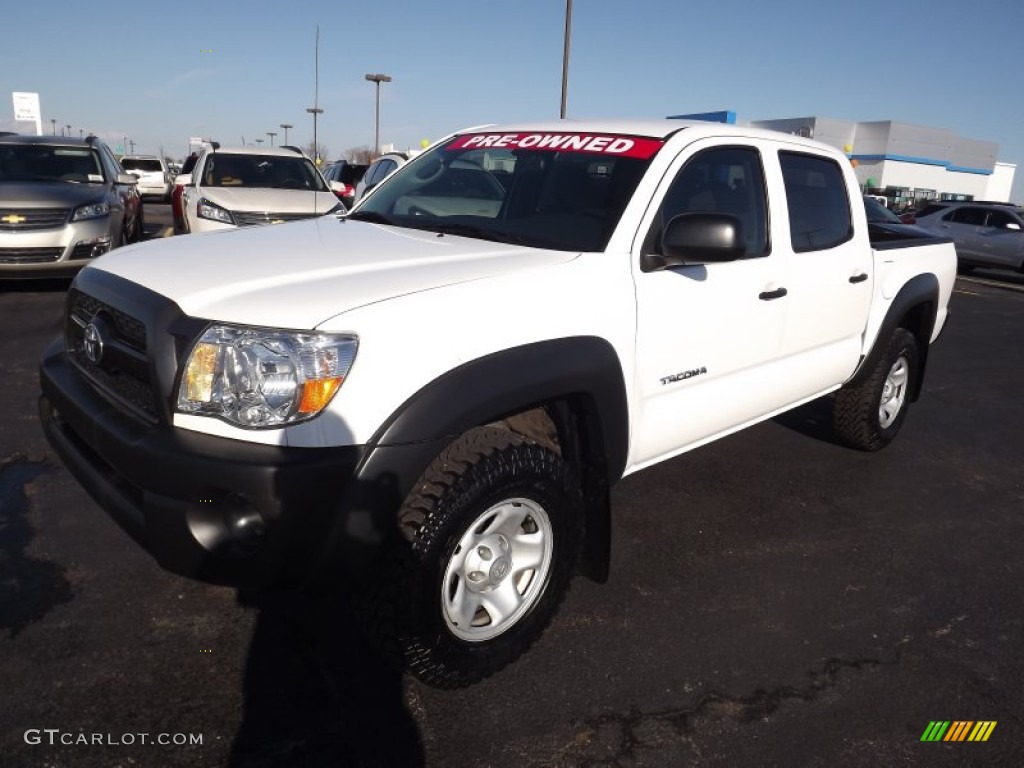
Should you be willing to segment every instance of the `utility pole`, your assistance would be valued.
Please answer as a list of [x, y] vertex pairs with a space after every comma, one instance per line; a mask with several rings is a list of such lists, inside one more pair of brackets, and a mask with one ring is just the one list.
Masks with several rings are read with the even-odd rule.
[[572, 0], [566, 0], [566, 13], [563, 58], [561, 99], [560, 119], [565, 119], [566, 115], [568, 76], [568, 71], [570, 51], [571, 22], [572, 8]]

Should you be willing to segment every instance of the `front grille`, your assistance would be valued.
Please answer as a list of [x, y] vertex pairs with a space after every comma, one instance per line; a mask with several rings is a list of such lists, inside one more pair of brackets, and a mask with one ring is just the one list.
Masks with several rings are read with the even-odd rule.
[[[154, 387], [151, 381], [147, 356], [146, 327], [141, 321], [114, 307], [73, 288], [69, 293], [65, 326], [65, 342], [68, 356], [81, 371], [92, 380], [103, 394], [149, 421], [156, 422], [159, 418]], [[102, 353], [98, 355], [98, 360], [90, 359], [87, 349], [86, 329], [90, 324], [98, 331], [102, 341]]]
[[286, 222], [312, 218], [324, 215], [316, 212], [283, 213], [265, 212], [246, 212], [232, 211], [231, 213], [235, 220], [238, 226], [248, 226], [268, 224], [278, 222]]
[[70, 209], [66, 208], [28, 209], [0, 208], [0, 232], [19, 232], [61, 228], [66, 223]]
[[62, 247], [37, 247], [33, 248], [0, 248], [0, 264], [28, 264], [51, 263], [59, 260], [64, 250]]

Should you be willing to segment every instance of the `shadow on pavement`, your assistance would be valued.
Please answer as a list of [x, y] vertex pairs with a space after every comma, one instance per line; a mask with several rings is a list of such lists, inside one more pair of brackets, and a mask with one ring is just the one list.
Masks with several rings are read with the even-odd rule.
[[30, 462], [21, 457], [15, 457], [0, 465], [0, 560], [0, 630], [7, 630], [11, 638], [15, 637], [26, 627], [41, 619], [54, 608], [73, 599], [73, 594], [63, 566], [27, 555], [26, 550], [35, 535], [26, 517], [29, 506], [26, 488], [44, 472], [43, 462]]
[[260, 610], [244, 673], [244, 718], [231, 749], [230, 768], [267, 768], [271, 766], [302, 766], [306, 768], [392, 766], [410, 768], [425, 765], [419, 729], [403, 703], [402, 672], [382, 659], [357, 630], [347, 599], [336, 591], [332, 594], [291, 593], [239, 593], [239, 601]]
[[776, 423], [798, 433], [832, 445], [844, 445], [833, 429], [833, 421], [834, 401], [832, 395], [827, 395], [802, 406], [783, 413], [771, 419]]

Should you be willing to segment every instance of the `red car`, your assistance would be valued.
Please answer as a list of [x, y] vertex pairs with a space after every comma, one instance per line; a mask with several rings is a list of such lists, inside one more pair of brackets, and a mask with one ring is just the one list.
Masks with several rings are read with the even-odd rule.
[[[185, 175], [191, 173], [199, 157], [197, 153], [192, 153], [185, 161], [180, 172], [176, 178], [170, 197], [173, 221], [174, 234], [184, 233], [188, 231], [185, 221], [184, 213], [182, 205], [182, 195], [184, 187]], [[181, 183], [176, 179], [182, 179]]]

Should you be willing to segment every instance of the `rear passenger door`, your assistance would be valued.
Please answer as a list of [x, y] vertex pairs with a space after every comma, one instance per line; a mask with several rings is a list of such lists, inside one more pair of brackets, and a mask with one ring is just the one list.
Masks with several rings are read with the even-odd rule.
[[788, 310], [780, 353], [786, 362], [779, 369], [788, 379], [794, 401], [808, 399], [838, 387], [852, 375], [860, 359], [873, 288], [873, 255], [866, 231], [856, 230], [851, 206], [863, 206], [859, 197], [851, 200], [844, 170], [836, 158], [796, 146], [777, 152], [778, 170], [782, 175], [778, 187], [785, 189], [785, 212], [774, 225], [774, 251], [785, 255], [788, 265], [786, 282]]

